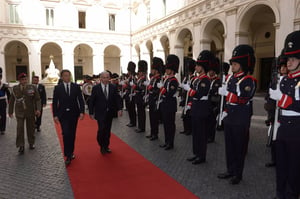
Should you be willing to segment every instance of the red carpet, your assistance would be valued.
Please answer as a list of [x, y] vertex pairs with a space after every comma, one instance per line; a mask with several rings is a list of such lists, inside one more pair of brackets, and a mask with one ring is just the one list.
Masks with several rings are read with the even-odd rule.
[[[76, 199], [87, 198], [122, 199], [179, 199], [194, 199], [198, 198], [185, 188], [135, 151], [129, 146], [116, 136], [112, 134], [110, 147], [113, 151], [111, 154], [101, 155], [96, 140], [97, 122], [93, 121], [86, 115], [84, 120], [78, 122], [75, 150], [76, 158], [67, 169], [70, 179], [74, 194]], [[59, 125], [55, 125], [61, 145], [62, 147], [62, 139], [61, 130]]]

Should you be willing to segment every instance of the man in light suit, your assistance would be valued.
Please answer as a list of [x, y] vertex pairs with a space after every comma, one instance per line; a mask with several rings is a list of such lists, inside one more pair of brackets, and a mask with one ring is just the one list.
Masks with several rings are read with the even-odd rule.
[[93, 87], [91, 97], [90, 95], [89, 110], [89, 114], [91, 119], [96, 119], [98, 124], [97, 140], [100, 147], [100, 151], [102, 154], [111, 153], [111, 151], [109, 148], [111, 131], [112, 121], [113, 117], [118, 113], [118, 116], [122, 116], [122, 110], [123, 108], [121, 96], [119, 94], [116, 86], [110, 83], [110, 73], [105, 71], [100, 74], [100, 79], [101, 83]]
[[65, 164], [68, 166], [75, 157], [73, 153], [74, 151], [74, 147], [78, 118], [83, 119], [84, 117], [84, 102], [80, 86], [70, 81], [71, 77], [71, 72], [68, 70], [62, 70], [61, 73], [62, 83], [56, 86], [55, 86], [53, 94], [53, 105], [52, 105], [54, 121], [57, 123], [60, 123], [62, 129], [64, 148], [64, 154], [66, 158]]

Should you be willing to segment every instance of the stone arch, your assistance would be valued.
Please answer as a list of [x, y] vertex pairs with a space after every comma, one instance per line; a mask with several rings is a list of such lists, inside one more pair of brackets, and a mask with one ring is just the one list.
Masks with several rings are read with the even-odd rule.
[[41, 51], [41, 70], [42, 78], [46, 77], [45, 76], [45, 70], [49, 67], [50, 61], [50, 59], [51, 61], [50, 56], [54, 57], [52, 59], [56, 68], [59, 70], [63, 70], [62, 49], [57, 43], [53, 42], [47, 42], [42, 45], [41, 48], [40, 53]]
[[138, 44], [136, 44], [134, 48], [136, 52], [137, 58], [139, 61], [141, 58], [141, 52], [140, 45]]
[[146, 43], [146, 47], [149, 53], [149, 58], [146, 60], [144, 61], [147, 61], [148, 64], [152, 62], [151, 61], [154, 55], [153, 50], [153, 44], [151, 40], [148, 40]]
[[29, 71], [29, 55], [28, 57], [29, 52], [28, 48], [22, 41], [18, 40], [12, 40], [7, 43], [6, 44], [4, 48], [5, 60], [5, 61], [6, 81], [13, 81], [17, 80], [17, 76], [21, 73], [25, 73], [30, 76]]
[[80, 44], [78, 44], [74, 49], [74, 73], [75, 81], [82, 80], [84, 75], [88, 74], [91, 75], [93, 74], [93, 50], [89, 45], [82, 43]]
[[203, 28], [201, 31], [201, 35], [203, 36], [201, 41], [203, 45], [203, 49], [201, 50], [211, 50], [215, 55], [221, 59], [223, 58], [224, 50], [224, 44], [225, 40], [224, 35], [226, 35], [226, 26], [224, 20], [219, 18], [211, 18], [213, 19], [209, 19], [203, 24]]
[[104, 69], [107, 70], [111, 71], [112, 73], [116, 73], [120, 74], [121, 73], [120, 60], [121, 51], [119, 47], [115, 45], [109, 45], [105, 47], [104, 52]]
[[166, 60], [166, 58], [170, 53], [170, 43], [169, 39], [167, 35], [163, 35], [160, 39], [160, 41], [164, 51], [164, 60]]
[[272, 61], [275, 55], [276, 29], [275, 31], [274, 23], [279, 23], [279, 17], [278, 10], [275, 5], [270, 2], [264, 1], [256, 1], [246, 6], [238, 15], [237, 26], [237, 38], [238, 44], [248, 44], [252, 46], [255, 52], [256, 58], [256, 65], [254, 75], [258, 80], [258, 90], [267, 90], [270, 79], [270, 76], [272, 64]]

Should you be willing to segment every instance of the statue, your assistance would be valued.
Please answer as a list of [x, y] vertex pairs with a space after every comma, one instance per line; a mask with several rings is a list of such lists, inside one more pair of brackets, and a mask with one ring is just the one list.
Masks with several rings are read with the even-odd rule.
[[53, 61], [53, 57], [54, 56], [50, 55], [50, 60], [49, 69], [48, 67], [45, 71], [45, 77], [46, 78], [42, 79], [42, 83], [47, 83], [56, 84], [58, 81], [60, 77], [60, 75], [59, 77], [60, 72], [57, 68], [56, 69]]

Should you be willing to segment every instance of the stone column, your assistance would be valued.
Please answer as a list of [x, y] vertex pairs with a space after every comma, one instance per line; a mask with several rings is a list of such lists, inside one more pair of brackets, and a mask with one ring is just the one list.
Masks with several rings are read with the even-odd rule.
[[5, 56], [4, 51], [1, 51], [0, 54], [0, 66], [2, 69], [2, 78], [3, 82], [6, 82], [6, 73], [5, 60]]
[[[226, 12], [226, 19], [227, 29], [226, 27], [227, 32], [224, 36], [224, 56], [223, 58], [224, 62], [228, 62], [232, 55], [232, 52], [236, 45], [236, 34], [237, 30], [236, 23], [236, 15], [237, 11], [236, 8], [233, 9]], [[248, 35], [246, 35], [247, 42], [248, 44]], [[241, 42], [240, 40], [239, 44]], [[239, 34], [238, 36], [240, 36]], [[239, 39], [241, 39], [240, 37]], [[243, 41], [242, 43], [244, 43]]]
[[162, 45], [160, 41], [160, 37], [159, 36], [155, 36], [153, 39], [153, 57], [158, 57], [162, 59], [163, 61], [165, 57], [165, 55], [164, 50]]
[[96, 43], [93, 47], [93, 74], [96, 75], [97, 75], [104, 70], [104, 55], [102, 47], [100, 43]]
[[74, 68], [74, 53], [71, 42], [64, 42], [64, 46], [62, 50], [63, 62], [63, 64], [62, 68], [65, 69], [66, 69], [70, 70], [71, 73], [74, 81], [75, 77]]
[[198, 56], [201, 51], [200, 43], [201, 39], [200, 28], [201, 30], [201, 21], [196, 21], [198, 22], [194, 22], [193, 27], [194, 34], [192, 35], [194, 35], [193, 42], [193, 59], [196, 60]]
[[32, 72], [34, 71], [35, 75], [40, 77], [41, 80], [41, 55], [38, 41], [37, 40], [31, 41], [31, 46], [29, 54], [28, 52], [29, 60], [29, 77], [31, 81]]

